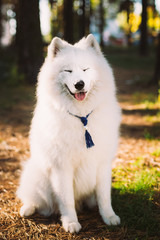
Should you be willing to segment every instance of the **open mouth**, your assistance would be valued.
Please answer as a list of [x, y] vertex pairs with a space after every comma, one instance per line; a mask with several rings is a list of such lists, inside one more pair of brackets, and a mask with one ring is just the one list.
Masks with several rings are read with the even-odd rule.
[[86, 95], [86, 92], [79, 92], [74, 94], [73, 94], [76, 100], [81, 101], [83, 101]]
[[83, 101], [84, 100], [86, 96], [86, 92], [82, 92], [84, 91], [80, 92], [72, 93], [66, 84], [66, 87], [69, 92], [75, 99], [79, 101]]

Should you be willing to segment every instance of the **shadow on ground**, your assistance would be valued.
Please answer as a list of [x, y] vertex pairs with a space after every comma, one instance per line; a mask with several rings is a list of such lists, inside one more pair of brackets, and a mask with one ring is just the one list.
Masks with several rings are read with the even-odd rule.
[[[82, 230], [78, 234], [74, 234], [66, 233], [61, 226], [60, 220], [59, 216], [52, 216], [48, 218], [44, 218], [36, 214], [30, 218], [29, 218], [31, 222], [41, 229], [43, 224], [45, 230], [43, 233], [45, 239], [45, 232], [48, 237], [52, 236], [58, 239], [115, 239], [119, 240], [121, 239], [125, 240], [140, 239], [151, 239], [158, 240], [160, 236], [158, 230], [160, 226], [160, 222], [157, 216], [158, 207], [152, 201], [148, 199], [148, 195], [142, 190], [135, 194], [127, 193], [121, 193], [121, 190], [113, 189], [113, 206], [116, 212], [121, 218], [121, 225], [117, 226], [106, 226], [103, 222], [101, 218], [97, 207], [91, 210], [83, 209], [84, 210], [77, 215], [82, 226]], [[157, 199], [158, 201], [158, 193], [154, 193], [157, 194]], [[27, 231], [27, 225], [26, 228]]]

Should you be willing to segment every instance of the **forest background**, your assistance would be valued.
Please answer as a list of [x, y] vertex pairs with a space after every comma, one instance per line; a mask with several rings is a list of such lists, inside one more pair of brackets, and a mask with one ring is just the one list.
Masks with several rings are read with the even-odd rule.
[[[160, 235], [160, 113], [160, 0], [39, 0], [0, 0], [0, 239], [57, 239], [126, 240], [160, 240]], [[112, 196], [114, 209], [121, 218], [121, 225], [114, 227], [106, 226], [102, 221], [96, 207], [91, 211], [85, 209], [77, 215], [83, 228], [79, 234], [73, 234], [65, 233], [61, 225], [59, 216], [52, 216], [46, 219], [36, 214], [30, 218], [21, 218], [19, 214], [21, 203], [15, 194], [19, 181], [22, 163], [30, 156], [29, 142], [28, 138], [29, 128], [35, 104], [35, 88], [40, 67], [47, 53], [47, 47], [53, 37], [58, 36], [72, 43], [92, 32], [100, 44], [103, 52], [113, 69], [117, 87], [117, 95], [122, 111], [122, 122], [119, 148], [113, 166]]]
[[[32, 1], [22, 0], [0, 0], [0, 30], [1, 58], [4, 50], [3, 44], [10, 48], [9, 52], [13, 55], [13, 65], [7, 73], [15, 76], [6, 75], [1, 68], [1, 82], [6, 82], [8, 77], [10, 82], [15, 83], [24, 80], [29, 83], [35, 83], [37, 74], [44, 58], [46, 50], [45, 48], [54, 36], [58, 36], [72, 43], [77, 41], [91, 32], [92, 32], [100, 43], [104, 51], [106, 46], [115, 45], [124, 47], [139, 46], [138, 53], [143, 56], [148, 54], [152, 45], [153, 47], [151, 51], [157, 51], [153, 75], [152, 79], [152, 83], [158, 84], [160, 73], [160, 56], [159, 51], [153, 49], [156, 47], [160, 50], [159, 30], [160, 32], [160, 2], [156, 0], [100, 0], [50, 0], [36, 0]], [[40, 19], [40, 5], [44, 17]], [[44, 9], [48, 4], [48, 11], [44, 12]], [[42, 35], [41, 27], [42, 28], [45, 35]]]

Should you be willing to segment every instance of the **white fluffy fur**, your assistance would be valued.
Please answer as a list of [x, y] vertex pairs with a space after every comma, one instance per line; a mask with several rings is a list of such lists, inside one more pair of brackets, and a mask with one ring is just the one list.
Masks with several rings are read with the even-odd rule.
[[[77, 232], [81, 229], [81, 225], [79, 224], [75, 208], [79, 202], [86, 201], [89, 207], [94, 206], [97, 202], [100, 213], [105, 223], [109, 225], [116, 225], [120, 223], [120, 218], [114, 212], [111, 205], [111, 164], [116, 152], [118, 141], [120, 118], [120, 111], [115, 94], [115, 86], [112, 71], [102, 54], [98, 44], [91, 34], [74, 45], [71, 45], [64, 41], [58, 38], [53, 39], [48, 49], [48, 55], [42, 67], [38, 78], [37, 95], [37, 104], [35, 109], [30, 132], [30, 139], [31, 157], [26, 163], [23, 170], [18, 191], [18, 196], [22, 200], [23, 205], [20, 211], [21, 216], [28, 216], [37, 211], [41, 214], [48, 216], [53, 213], [60, 212], [63, 226], [66, 231], [73, 232]], [[81, 116], [85, 116], [93, 110], [92, 114], [88, 117], [88, 130], [94, 142], [95, 146], [87, 149], [84, 136], [85, 130], [81, 121], [67, 112]], [[76, 93], [75, 85], [80, 79], [84, 81], [85, 85], [84, 89], [87, 93], [84, 101], [78, 101], [69, 93], [68, 88], [72, 93]], [[72, 73], [67, 72], [64, 70], [72, 70]]]

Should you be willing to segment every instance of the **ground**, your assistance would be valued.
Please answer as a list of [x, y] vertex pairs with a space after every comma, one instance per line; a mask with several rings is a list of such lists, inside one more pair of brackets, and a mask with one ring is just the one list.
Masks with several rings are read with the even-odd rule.
[[156, 96], [154, 88], [145, 87], [138, 82], [138, 76], [147, 75], [146, 71], [137, 71], [115, 67], [115, 75], [117, 80], [118, 90], [117, 95], [123, 112], [120, 141], [118, 152], [113, 167], [113, 206], [119, 216], [121, 216], [122, 222], [120, 226], [113, 227], [109, 227], [104, 224], [96, 208], [91, 211], [86, 209], [77, 215], [82, 226], [82, 230], [77, 234], [70, 234], [65, 232], [61, 226], [60, 220], [58, 216], [52, 216], [46, 219], [36, 214], [30, 218], [21, 218], [19, 214], [21, 203], [15, 195], [19, 180], [22, 162], [29, 156], [29, 149], [28, 134], [30, 122], [35, 101], [34, 98], [34, 87], [28, 86], [23, 86], [14, 88], [6, 87], [1, 88], [0, 105], [0, 239], [76, 239], [94, 239], [98, 240], [109, 239], [121, 240], [143, 239], [156, 240], [160, 239], [160, 204], [159, 200], [160, 194], [160, 110], [158, 101], [155, 100]]

